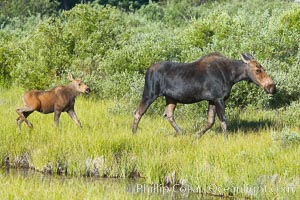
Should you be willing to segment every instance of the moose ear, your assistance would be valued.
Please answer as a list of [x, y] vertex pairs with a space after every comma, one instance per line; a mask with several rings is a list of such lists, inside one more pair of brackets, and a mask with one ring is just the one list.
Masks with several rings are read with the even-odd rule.
[[247, 54], [241, 54], [241, 58], [243, 62], [247, 64], [252, 60], [254, 60], [254, 58], [251, 54], [245, 53]]
[[68, 73], [68, 79], [71, 81], [75, 80], [74, 79], [73, 75], [69, 72]]

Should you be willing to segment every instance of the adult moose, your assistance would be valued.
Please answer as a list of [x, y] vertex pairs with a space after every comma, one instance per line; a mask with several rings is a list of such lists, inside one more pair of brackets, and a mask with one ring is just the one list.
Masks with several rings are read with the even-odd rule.
[[80, 78], [74, 79], [72, 73], [68, 73], [68, 79], [72, 82], [66, 86], [61, 85], [54, 88], [48, 91], [40, 90], [31, 90], [27, 92], [23, 95], [23, 99], [24, 107], [20, 108], [16, 110], [19, 116], [17, 119], [17, 124], [21, 130], [21, 125], [23, 121], [31, 128], [34, 126], [28, 121], [27, 117], [32, 113], [36, 111], [46, 114], [54, 112], [54, 122], [56, 127], [58, 127], [59, 121], [60, 116], [62, 112], [67, 112], [71, 118], [76, 122], [81, 128], [82, 126], [76, 115], [74, 108], [75, 102], [75, 98], [80, 94], [78, 93], [83, 93], [88, 94], [90, 91], [89, 87], [83, 83], [83, 82]]
[[267, 93], [271, 94], [275, 93], [276, 87], [274, 81], [266, 74], [264, 69], [259, 62], [257, 62], [251, 54], [241, 54], [241, 60], [235, 60], [227, 58], [218, 53], [213, 53], [207, 55], [192, 63], [183, 63], [165, 62], [157, 64], [153, 64], [146, 72], [144, 89], [141, 101], [138, 107], [133, 114], [133, 125], [132, 132], [136, 133], [139, 121], [150, 105], [158, 96], [165, 96], [166, 102], [166, 108], [163, 116], [169, 121], [178, 134], [182, 133], [174, 119], [174, 111], [177, 103], [190, 104], [204, 100], [208, 100], [208, 122], [205, 128], [200, 131], [198, 134], [199, 138], [214, 125], [216, 113], [221, 123], [222, 129], [226, 138], [228, 137], [226, 120], [225, 115], [225, 100], [229, 97], [232, 86], [239, 81], [246, 80], [250, 81], [263, 88]]

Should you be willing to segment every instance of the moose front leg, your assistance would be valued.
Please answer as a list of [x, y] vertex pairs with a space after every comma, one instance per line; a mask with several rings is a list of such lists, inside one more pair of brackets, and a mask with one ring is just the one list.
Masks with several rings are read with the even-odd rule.
[[219, 99], [215, 101], [216, 109], [217, 114], [219, 119], [221, 123], [222, 131], [223, 129], [225, 139], [228, 139], [227, 122], [226, 123], [225, 110], [225, 104], [223, 99]]
[[70, 110], [67, 112], [74, 122], [80, 126], [82, 129], [82, 126], [79, 120], [78, 119], [76, 114], [74, 110]]

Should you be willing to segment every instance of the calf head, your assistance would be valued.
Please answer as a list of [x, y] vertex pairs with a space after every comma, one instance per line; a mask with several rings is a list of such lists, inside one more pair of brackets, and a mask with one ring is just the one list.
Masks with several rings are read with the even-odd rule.
[[81, 80], [81, 76], [75, 79], [71, 73], [68, 73], [68, 79], [73, 83], [71, 83], [74, 87], [77, 92], [88, 94], [90, 92], [90, 88]]
[[257, 62], [253, 56], [249, 54], [241, 54], [241, 58], [244, 63], [247, 64], [247, 73], [249, 77], [250, 80], [264, 89], [268, 94], [272, 94], [275, 93], [276, 89], [276, 86], [273, 80], [266, 74], [265, 70], [259, 62]]

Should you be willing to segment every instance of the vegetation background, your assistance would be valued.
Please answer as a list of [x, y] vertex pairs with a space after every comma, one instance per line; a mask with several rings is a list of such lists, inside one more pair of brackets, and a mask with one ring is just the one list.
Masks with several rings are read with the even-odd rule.
[[[232, 93], [228, 106], [245, 106], [250, 104], [271, 108], [285, 106], [299, 99], [299, 36], [300, 32], [299, 17], [299, 5], [288, 1], [198, 1], [188, 0], [178, 1], [174, 0], [158, 1], [82, 1], [86, 4], [74, 4], [81, 1], [35, 1], [16, 0], [12, 1], [2, 1], [1, 6], [2, 10], [0, 18], [1, 29], [0, 34], [0, 86], [5, 87], [16, 85], [28, 89], [36, 88], [41, 89], [49, 88], [66, 80], [66, 75], [69, 70], [75, 73], [82, 71], [86, 73], [86, 82], [93, 88], [94, 96], [101, 99], [110, 98], [131, 99], [127, 105], [131, 107], [136, 104], [142, 90], [144, 71], [153, 63], [168, 60], [182, 62], [188, 62], [193, 61], [208, 53], [217, 51], [229, 57], [238, 59], [240, 54], [244, 52], [250, 52], [262, 63], [278, 85], [278, 93], [272, 97], [262, 95], [263, 91], [256, 87], [246, 83], [238, 84]], [[69, 2], [66, 7], [70, 11], [60, 10], [64, 2]]]
[[[43, 170], [47, 162], [52, 163], [54, 172], [68, 162], [68, 174], [90, 174], [87, 160], [105, 157], [110, 170], [109, 177], [129, 177], [133, 169], [137, 168], [141, 176], [146, 177], [147, 183], [163, 183], [169, 173], [177, 172], [177, 181], [186, 180], [193, 185], [201, 185], [205, 188], [209, 184], [213, 183], [226, 188], [231, 188], [236, 185], [241, 186], [246, 183], [253, 186], [270, 185], [283, 186], [294, 185], [299, 188], [299, 140], [300, 54], [300, 4], [293, 1], [283, 0], [266, 1], [258, 0], [200, 0], [159, 0], [155, 1], [103, 0], [60, 0], [1, 0], [0, 5], [0, 78], [1, 140], [0, 152], [3, 167], [7, 158], [17, 167], [21, 158], [26, 158], [37, 168]], [[216, 51], [231, 58], [239, 59], [240, 53], [249, 52], [257, 58], [277, 84], [277, 94], [270, 96], [253, 84], [242, 82], [233, 87], [230, 99], [226, 103], [230, 131], [233, 136], [230, 147], [222, 141], [218, 123], [204, 141], [194, 141], [193, 137], [171, 138], [172, 128], [161, 120], [164, 104], [164, 100], [160, 99], [152, 105], [140, 124], [141, 130], [133, 140], [130, 132], [131, 114], [141, 98], [145, 71], [153, 63], [163, 61], [191, 62], [206, 54]], [[38, 128], [30, 132], [24, 126], [25, 134], [21, 134], [16, 130], [14, 110], [21, 104], [21, 94], [28, 89], [47, 89], [59, 84], [67, 84], [67, 72], [77, 74], [84, 72], [84, 80], [94, 92], [88, 97], [79, 98], [77, 111], [80, 119], [87, 128], [80, 131], [68, 120], [57, 130], [52, 129], [52, 119], [39, 115], [30, 117]], [[206, 102], [192, 105], [180, 105], [176, 111], [176, 117], [187, 133], [196, 132], [206, 121]], [[270, 197], [281, 197], [287, 194], [280, 191], [276, 193], [260, 194]], [[280, 176], [278, 182], [273, 180], [276, 175]], [[233, 191], [225, 191], [226, 195], [231, 195]], [[243, 192], [242, 196], [252, 196]]]

